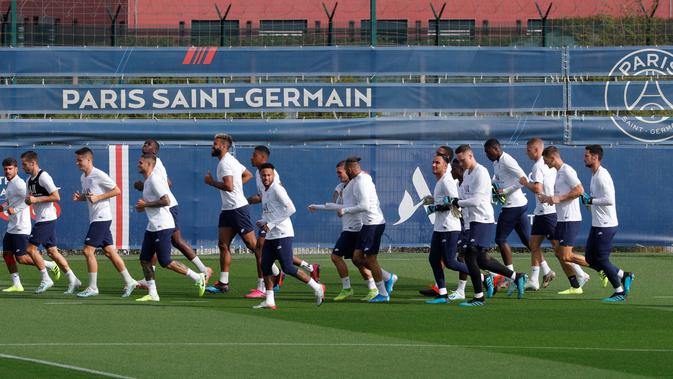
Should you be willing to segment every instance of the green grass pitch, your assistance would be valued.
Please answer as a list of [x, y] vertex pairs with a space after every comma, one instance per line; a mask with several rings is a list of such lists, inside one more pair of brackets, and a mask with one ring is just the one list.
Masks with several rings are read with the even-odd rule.
[[[259, 301], [242, 298], [255, 283], [254, 261], [251, 256], [235, 256], [232, 267], [232, 291], [225, 295], [207, 295], [199, 299], [190, 281], [172, 272], [158, 268], [157, 280], [161, 303], [141, 304], [121, 297], [121, 279], [104, 257], [100, 257], [99, 297], [84, 299], [63, 295], [65, 277], [44, 295], [33, 295], [39, 277], [33, 267], [20, 266], [25, 292], [21, 294], [0, 293], [2, 328], [0, 335], [0, 376], [6, 378], [72, 378], [106, 376], [145, 378], [264, 377], [482, 377], [532, 375], [543, 377], [673, 377], [673, 301], [672, 280], [673, 255], [614, 254], [614, 262], [637, 275], [627, 303], [605, 304], [598, 301], [612, 292], [600, 287], [597, 273], [587, 270], [592, 276], [581, 297], [565, 298], [555, 293], [568, 286], [554, 257], [547, 253], [547, 258], [558, 276], [548, 289], [528, 293], [522, 301], [499, 294], [484, 307], [462, 309], [455, 304], [426, 305], [416, 291], [433, 281], [426, 254], [382, 254], [380, 260], [385, 268], [400, 275], [390, 304], [366, 304], [357, 300], [367, 292], [363, 282], [350, 270], [357, 299], [338, 304], [329, 300], [318, 309], [309, 288], [290, 277], [276, 297], [278, 311], [251, 309]], [[304, 257], [321, 264], [323, 281], [327, 286], [328, 299], [337, 295], [341, 284], [327, 255]], [[81, 280], [86, 281], [85, 263], [80, 256], [69, 259]], [[127, 264], [133, 276], [139, 279], [141, 270], [136, 256], [127, 258]], [[517, 269], [529, 271], [529, 255], [514, 255]], [[206, 257], [203, 262], [218, 271], [217, 257]], [[10, 285], [6, 271], [0, 274], [0, 287]], [[449, 290], [454, 286], [456, 275], [448, 273]], [[133, 298], [145, 293], [138, 289]]]

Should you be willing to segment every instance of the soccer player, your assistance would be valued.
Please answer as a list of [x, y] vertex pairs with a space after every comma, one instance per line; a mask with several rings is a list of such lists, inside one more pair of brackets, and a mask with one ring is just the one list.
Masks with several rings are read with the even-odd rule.
[[263, 308], [276, 309], [273, 287], [273, 274], [271, 268], [274, 261], [278, 260], [284, 272], [307, 284], [314, 291], [316, 305], [320, 306], [324, 300], [325, 286], [317, 282], [303, 271], [293, 265], [292, 241], [294, 236], [294, 232], [290, 216], [294, 214], [296, 210], [284, 187], [278, 183], [274, 183], [275, 169], [271, 163], [265, 163], [259, 166], [260, 174], [264, 189], [262, 197], [263, 214], [261, 220], [257, 221], [257, 225], [266, 231], [266, 236], [263, 251], [262, 267], [266, 285], [266, 299], [253, 308]]
[[437, 180], [433, 193], [429, 198], [428, 214], [435, 213], [434, 227], [431, 242], [429, 260], [438, 290], [438, 296], [425, 302], [429, 304], [447, 303], [449, 301], [442, 264], [447, 268], [467, 274], [468, 270], [465, 264], [456, 260], [457, 246], [461, 231], [460, 219], [455, 215], [451, 204], [446, 202], [446, 198], [459, 198], [458, 189], [452, 175], [448, 170], [450, 159], [447, 155], [436, 155], [432, 162], [432, 170]]
[[538, 195], [539, 200], [550, 205], [556, 205], [557, 222], [554, 232], [553, 240], [556, 255], [560, 262], [570, 263], [571, 265], [561, 265], [572, 287], [558, 293], [565, 295], [577, 295], [583, 293], [582, 287], [590, 277], [577, 265], [588, 266], [583, 256], [572, 253], [573, 248], [581, 223], [581, 215], [579, 205], [579, 198], [584, 191], [581, 183], [574, 169], [562, 160], [558, 148], [554, 146], [544, 148], [542, 156], [546, 165], [557, 170], [553, 196], [542, 194]]
[[27, 151], [21, 154], [22, 167], [25, 172], [30, 175], [27, 185], [27, 195], [24, 202], [28, 205], [32, 205], [37, 221], [33, 226], [26, 251], [40, 271], [42, 277], [41, 282], [35, 293], [43, 293], [54, 285], [46, 271], [45, 262], [37, 248], [42, 245], [47, 249], [47, 253], [68, 277], [69, 284], [65, 294], [72, 294], [82, 284], [70, 268], [66, 259], [58, 252], [55, 229], [57, 216], [56, 209], [53, 203], [60, 200], [59, 189], [54, 183], [50, 175], [39, 167], [38, 154], [33, 151]]
[[[156, 158], [155, 169], [160, 176], [165, 179], [169, 187], [170, 211], [174, 219], [175, 226], [171, 241], [172, 246], [179, 250], [186, 258], [196, 266], [199, 271], [205, 275], [207, 283], [212, 275], [212, 269], [204, 265], [190, 245], [182, 238], [179, 223], [179, 205], [176, 198], [170, 190], [172, 183], [167, 174], [167, 171], [158, 155], [160, 147], [159, 143], [153, 139], [147, 139], [142, 146], [142, 154], [154, 154]], [[135, 181], [134, 188], [139, 191], [143, 192], [143, 181]], [[156, 267], [157, 258], [152, 256], [152, 264]], [[145, 281], [140, 281], [140, 287], [146, 287]]]
[[[248, 204], [257, 204], [261, 202], [261, 195], [264, 189], [259, 172], [259, 168], [262, 164], [267, 163], [271, 152], [266, 146], [261, 145], [254, 147], [251, 159], [251, 164], [257, 168], [255, 175], [257, 193], [247, 198]], [[258, 281], [257, 289], [253, 289], [244, 297], [249, 298], [261, 298], [265, 297], [265, 285], [261, 269], [261, 265], [262, 251], [266, 232], [262, 229], [258, 229], [255, 251], [255, 255], [257, 263]], [[293, 264], [309, 271], [314, 280], [319, 281], [319, 265], [315, 264], [310, 264], [298, 257], [293, 256]], [[274, 276], [275, 288], [279, 288], [282, 283], [281, 274], [274, 262], [272, 269]], [[281, 179], [277, 172], [274, 172], [275, 182], [282, 186]]]
[[[3, 160], [3, 169], [5, 178], [7, 182], [6, 191], [6, 202], [0, 204], [0, 212], [5, 212], [8, 216], [8, 225], [3, 240], [3, 257], [10, 274], [12, 284], [10, 287], [3, 289], [3, 292], [23, 292], [24, 290], [18, 271], [17, 262], [26, 265], [34, 265], [32, 258], [27, 254], [26, 250], [31, 229], [30, 212], [29, 208], [25, 201], [27, 190], [26, 184], [24, 180], [18, 176], [18, 165], [16, 159], [10, 157]], [[60, 269], [53, 261], [44, 261], [45, 266], [54, 274], [56, 278], [60, 277]]]
[[[334, 298], [334, 301], [344, 301], [355, 294], [351, 286], [348, 268], [345, 261], [347, 259], [353, 260], [353, 255], [358, 236], [362, 226], [362, 222], [360, 214], [345, 214], [341, 217], [342, 231], [332, 251], [331, 259], [335, 266], [342, 282], [342, 289], [338, 295]], [[345, 160], [337, 163], [336, 168], [336, 175], [339, 180], [339, 184], [335, 188], [332, 199], [334, 204], [344, 207], [354, 206], [355, 202], [353, 194], [353, 186], [349, 184], [349, 179], [345, 169]], [[355, 260], [356, 266], [367, 284], [370, 293], [362, 300], [368, 300], [376, 296], [378, 293], [375, 282], [370, 271], [362, 265], [357, 265]], [[308, 207], [311, 212], [320, 209], [333, 210], [326, 205], [317, 205], [313, 204]]]
[[218, 224], [218, 245], [220, 252], [220, 273], [219, 280], [212, 286], [208, 287], [208, 291], [212, 293], [225, 293], [229, 291], [229, 274], [231, 262], [230, 244], [237, 233], [249, 249], [254, 252], [256, 245], [256, 239], [250, 215], [248, 202], [243, 192], [243, 184], [251, 179], [252, 175], [229, 151], [233, 143], [232, 137], [226, 134], [216, 134], [214, 140], [210, 155], [219, 159], [215, 179], [209, 170], [204, 180], [206, 184], [218, 189], [221, 197], [222, 206]]
[[389, 302], [394, 285], [397, 280], [397, 276], [382, 269], [377, 260], [381, 238], [385, 229], [385, 222], [374, 183], [370, 175], [362, 171], [359, 157], [348, 157], [345, 163], [345, 170], [350, 180], [349, 185], [353, 185], [354, 205], [337, 210], [340, 216], [355, 214], [359, 214], [363, 224], [358, 236], [353, 255], [353, 261], [358, 265], [362, 265], [371, 271], [379, 293], [368, 301], [374, 303]]
[[[536, 205], [534, 212], [533, 224], [529, 241], [529, 247], [531, 251], [531, 274], [526, 284], [526, 289], [538, 291], [540, 287], [539, 279], [540, 267], [543, 272], [543, 280], [542, 287], [546, 288], [555, 277], [555, 272], [551, 270], [544, 257], [541, 246], [545, 238], [551, 242], [557, 221], [556, 209], [554, 205], [550, 205], [542, 202], [537, 198], [537, 194], [553, 195], [556, 176], [556, 169], [545, 166], [542, 156], [544, 142], [539, 138], [531, 138], [527, 143], [527, 155], [534, 163], [528, 178], [520, 178], [520, 183], [536, 196]], [[565, 261], [560, 263], [565, 266]]]
[[203, 296], [205, 289], [205, 275], [201, 273], [196, 273], [179, 262], [171, 259], [171, 237], [174, 232], [175, 225], [173, 217], [170, 212], [171, 201], [169, 195], [170, 191], [167, 181], [155, 171], [156, 156], [152, 154], [143, 154], [138, 163], [138, 170], [145, 179], [142, 198], [138, 200], [135, 206], [137, 211], [146, 213], [148, 221], [141, 249], [140, 260], [146, 282], [149, 290], [148, 294], [135, 300], [142, 302], [156, 302], [160, 301], [155, 280], [155, 274], [151, 259], [155, 254], [161, 266], [186, 276], [194, 282], [198, 289], [199, 296]]
[[[525, 289], [526, 274], [515, 272], [489, 257], [487, 252], [489, 245], [489, 241], [493, 232], [494, 215], [490, 200], [492, 185], [487, 169], [477, 162], [469, 145], [460, 145], [456, 150], [456, 157], [465, 171], [463, 176], [464, 198], [460, 199], [456, 198], [450, 200], [453, 206], [469, 209], [470, 217], [469, 242], [465, 256], [466, 262], [475, 292], [472, 300], [460, 304], [460, 306], [483, 306], [485, 302], [480, 269], [484, 269], [511, 279], [517, 288], [519, 298], [523, 297]], [[486, 279], [487, 289], [487, 295], [491, 296], [493, 291], [492, 280], [489, 275]]]
[[75, 152], [77, 166], [83, 173], [80, 179], [81, 185], [81, 192], [77, 191], [72, 196], [73, 201], [87, 202], [90, 225], [85, 239], [83, 251], [87, 263], [89, 283], [86, 289], [78, 293], [77, 297], [86, 297], [97, 296], [99, 292], [97, 285], [98, 266], [95, 254], [95, 249], [101, 247], [105, 256], [110, 260], [122, 277], [125, 285], [122, 297], [130, 296], [137, 284], [128, 272], [123, 261], [114, 246], [111, 231], [112, 216], [109, 199], [117, 196], [122, 192], [113, 180], [104, 172], [93, 166], [93, 151], [87, 147], [83, 147]]
[[592, 225], [586, 244], [585, 257], [590, 266], [608, 279], [604, 281], [603, 287], [607, 287], [607, 280], [613, 286], [614, 292], [611, 296], [603, 299], [604, 302], [620, 302], [625, 301], [635, 276], [632, 272], [625, 272], [610, 262], [609, 258], [612, 248], [612, 241], [616, 233], [618, 222], [616, 210], [615, 188], [611, 175], [601, 164], [604, 149], [599, 145], [589, 145], [585, 147], [584, 160], [585, 166], [592, 170], [589, 196], [582, 196], [582, 202], [591, 209]]
[[526, 178], [526, 174], [515, 159], [503, 150], [497, 139], [488, 139], [484, 145], [484, 150], [489, 160], [493, 162], [494, 175], [493, 182], [498, 188], [498, 193], [505, 195], [506, 201], [502, 206], [497, 223], [495, 241], [500, 251], [504, 263], [510, 270], [514, 270], [511, 247], [506, 240], [513, 230], [516, 232], [522, 244], [529, 249], [529, 240], [530, 228], [527, 214], [528, 204], [527, 198], [523, 193], [519, 181]]

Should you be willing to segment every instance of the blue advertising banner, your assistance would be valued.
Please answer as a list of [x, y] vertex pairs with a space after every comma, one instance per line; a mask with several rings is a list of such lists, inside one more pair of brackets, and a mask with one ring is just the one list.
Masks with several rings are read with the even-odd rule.
[[395, 84], [358, 85], [334, 85], [312, 84], [293, 85], [281, 84], [250, 85], [238, 84], [234, 85], [92, 86], [36, 86], [28, 85], [0, 87], [0, 111], [18, 114], [53, 113], [211, 113], [269, 111], [325, 111], [348, 112], [367, 111], [390, 112], [423, 111], [428, 112], [450, 111], [457, 112], [492, 111], [540, 112], [565, 109], [563, 84], [435, 84], [421, 85]]
[[611, 117], [574, 117], [570, 119], [570, 143], [582, 145], [593, 143], [632, 145], [643, 147], [643, 144], [659, 144], [667, 146], [673, 144], [673, 118], [664, 115], [657, 117], [639, 117], [624, 115], [616, 115]]
[[410, 48], [400, 47], [380, 48], [358, 47], [240, 48], [195, 47], [190, 48], [4, 48], [0, 49], [0, 76], [15, 76], [19, 77], [76, 76], [130, 77], [147, 76], [320, 76], [350, 75], [359, 76], [422, 75], [475, 76], [558, 76], [563, 74], [562, 50], [553, 48], [489, 48], [475, 47], [453, 48], [417, 47]]
[[606, 76], [617, 77], [640, 76], [673, 76], [673, 47], [615, 47], [593, 48], [568, 48], [568, 76]]
[[616, 81], [598, 82], [570, 83], [569, 90], [569, 110], [628, 111], [644, 112], [651, 111], [673, 111], [673, 103], [668, 99], [673, 99], [673, 82], [651, 79], [647, 80], [635, 80], [623, 82]]

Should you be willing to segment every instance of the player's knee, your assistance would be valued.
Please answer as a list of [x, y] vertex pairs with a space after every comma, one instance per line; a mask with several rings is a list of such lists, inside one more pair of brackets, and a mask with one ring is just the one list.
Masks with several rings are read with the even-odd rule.
[[165, 268], [167, 267], [173, 262], [171, 258], [169, 257], [159, 257], [158, 259], [158, 263], [159, 263], [161, 267]]
[[229, 250], [229, 246], [223, 241], [218, 241], [218, 247], [221, 253], [225, 253], [226, 254], [230, 252]]
[[340, 263], [343, 259], [343, 258], [333, 253], [332, 253], [330, 257], [332, 262], [335, 264]]
[[498, 246], [502, 248], [502, 247], [507, 246], [507, 239], [505, 238], [497, 238], [496, 237], [495, 242]]
[[292, 264], [291, 262], [289, 263], [285, 262], [281, 262], [281, 268], [283, 272], [294, 277], [297, 277], [297, 273], [298, 271], [297, 267]]
[[6, 265], [10, 266], [11, 265], [15, 265], [16, 263], [16, 261], [13, 254], [11, 253], [3, 253], [3, 258], [6, 264]]
[[33, 265], [33, 260], [27, 255], [16, 256], [16, 261], [21, 264], [26, 265]]

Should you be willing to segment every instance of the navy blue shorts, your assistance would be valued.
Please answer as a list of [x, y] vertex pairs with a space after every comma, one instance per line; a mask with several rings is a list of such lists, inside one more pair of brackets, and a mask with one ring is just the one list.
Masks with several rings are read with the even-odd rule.
[[487, 249], [491, 247], [492, 235], [493, 235], [494, 223], [481, 223], [472, 221], [474, 222], [470, 222], [469, 237], [469, 245]]
[[557, 240], [560, 246], [574, 246], [578, 232], [580, 231], [581, 221], [571, 221], [569, 222], [557, 222], [555, 229], [553, 240]]
[[528, 239], [530, 232], [530, 227], [527, 212], [528, 207], [526, 206], [507, 208], [502, 208], [497, 221], [495, 242], [506, 241], [511, 232], [516, 229], [517, 233], [524, 236]]
[[609, 256], [612, 250], [612, 241], [617, 231], [617, 227], [594, 227], [592, 226], [587, 240], [585, 254], [587, 256], [600, 257], [605, 256]]
[[273, 263], [277, 260], [280, 262], [281, 268], [284, 273], [294, 276], [297, 274], [297, 267], [293, 265], [293, 251], [292, 247], [293, 237], [285, 237], [287, 238], [274, 239], [265, 241], [262, 252], [262, 259], [261, 266], [263, 275], [268, 276], [273, 275], [272, 270]]
[[171, 257], [171, 237], [175, 229], [172, 228], [162, 230], [153, 232], [151, 231], [145, 231], [140, 254], [140, 260], [143, 261], [149, 262], [156, 253], [158, 261], [163, 268], [170, 264], [172, 260]]
[[178, 219], [179, 219], [179, 212], [178, 205], [176, 205], [174, 206], [169, 208], [169, 210], [173, 218], [175, 226], [174, 231], [176, 231], [180, 230]]
[[48, 249], [52, 247], [56, 246], [57, 242], [56, 235], [56, 220], [50, 220], [52, 221], [39, 222], [34, 224], [29, 239], [29, 243], [37, 247], [41, 245]]
[[552, 214], [538, 215], [534, 215], [533, 223], [531, 231], [531, 235], [543, 236], [549, 240], [552, 240], [554, 236], [554, 233], [557, 222], [557, 213], [550, 213]]
[[332, 254], [342, 257], [345, 259], [352, 259], [354, 250], [358, 240], [359, 232], [349, 231], [342, 231], [338, 239], [332, 252]]
[[374, 255], [378, 254], [380, 247], [381, 238], [385, 229], [385, 224], [381, 224], [379, 225], [363, 225], [362, 228], [358, 234], [358, 238], [355, 247], [356, 250], [361, 250], [364, 255]]
[[219, 217], [218, 228], [231, 228], [237, 231], [238, 234], [242, 236], [254, 230], [250, 216], [249, 208], [248, 204], [232, 210], [222, 210]]
[[267, 233], [264, 229], [260, 228], [258, 228], [257, 235], [258, 238], [265, 238]]
[[16, 256], [21, 256], [26, 255], [26, 249], [28, 244], [28, 240], [29, 236], [24, 234], [17, 234], [5, 233], [3, 240], [3, 252], [10, 252]]
[[457, 245], [459, 249], [466, 249], [468, 245], [469, 241], [469, 229], [465, 229], [463, 228], [460, 233], [459, 237], [458, 238]]
[[110, 245], [114, 244], [110, 227], [112, 221], [97, 221], [90, 224], [85, 240], [84, 244], [96, 248], [100, 247], [103, 248]]

